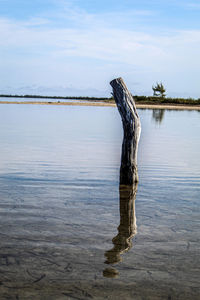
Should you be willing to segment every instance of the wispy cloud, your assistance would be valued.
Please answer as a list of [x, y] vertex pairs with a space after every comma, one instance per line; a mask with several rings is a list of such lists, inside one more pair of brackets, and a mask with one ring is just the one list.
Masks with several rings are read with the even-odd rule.
[[[124, 75], [131, 82], [139, 81], [144, 88], [151, 87], [155, 80], [164, 80], [170, 84], [181, 89], [181, 85], [189, 79], [191, 73], [196, 73], [200, 68], [200, 63], [197, 58], [200, 51], [200, 30], [147, 30], [141, 29], [137, 22], [144, 18], [150, 18], [156, 15], [156, 11], [134, 10], [119, 12], [89, 13], [67, 2], [62, 11], [29, 19], [25, 21], [18, 21], [6, 18], [0, 18], [0, 35], [1, 55], [4, 59], [1, 63], [1, 69], [4, 75], [12, 70], [13, 81], [18, 80], [20, 71], [21, 80], [29, 84], [28, 80], [34, 83], [48, 84], [71, 82], [75, 85], [80, 83], [80, 77], [85, 87], [89, 83], [94, 86], [98, 82], [99, 86], [103, 88], [105, 80], [107, 82], [114, 76]], [[175, 78], [181, 75], [184, 77], [178, 85]]]
[[[2, 37], [0, 42], [1, 46], [12, 46], [16, 49], [26, 49], [32, 53], [34, 49], [42, 52], [47, 51], [46, 55], [50, 54], [59, 57], [70, 56], [85, 57], [120, 62], [131, 64], [138, 64], [133, 57], [143, 57], [140, 64], [150, 58], [161, 56], [165, 56], [165, 52], [157, 41], [159, 37], [149, 35], [141, 32], [125, 30], [121, 30], [106, 26], [100, 27], [94, 24], [93, 28], [52, 28], [37, 28], [37, 23], [33, 27], [34, 23], [31, 19], [30, 22], [13, 22], [4, 19], [0, 21], [1, 28], [0, 31]], [[43, 22], [46, 24], [49, 22]]]
[[[63, 56], [75, 56], [93, 58], [112, 61], [117, 61], [129, 64], [142, 66], [147, 65], [155, 65], [154, 58], [157, 61], [165, 60], [174, 56], [180, 57], [188, 48], [192, 51], [194, 43], [199, 50], [198, 44], [200, 40], [200, 31], [196, 30], [184, 31], [177, 30], [165, 32], [161, 34], [152, 32], [152, 34], [139, 31], [129, 30], [114, 28], [107, 23], [101, 27], [97, 26], [98, 20], [94, 23], [93, 27], [73, 28], [64, 27], [60, 28], [44, 26], [51, 22], [47, 19], [32, 19], [26, 22], [15, 22], [5, 19], [0, 19], [0, 30], [1, 38], [0, 43], [2, 47], [12, 46], [19, 49], [36, 50], [41, 51], [47, 51], [47, 55], [49, 54]], [[183, 49], [178, 53], [175, 51], [181, 48]], [[174, 53], [171, 52], [174, 48]]]
[[186, 7], [190, 9], [200, 9], [200, 3], [189, 3], [185, 4]]

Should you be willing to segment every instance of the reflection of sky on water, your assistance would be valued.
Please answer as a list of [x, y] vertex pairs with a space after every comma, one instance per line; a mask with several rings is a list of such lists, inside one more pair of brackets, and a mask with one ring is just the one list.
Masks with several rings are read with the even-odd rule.
[[[3, 101], [12, 102], [74, 102], [78, 103], [79, 102], [84, 102], [82, 103], [88, 102], [87, 100], [73, 99], [64, 99], [48, 98], [35, 98], [13, 97], [0, 97], [0, 102], [5, 102]], [[100, 100], [99, 102], [101, 102]]]
[[[94, 107], [54, 107], [3, 105], [0, 112], [1, 132], [1, 149], [0, 174], [20, 178], [26, 178], [56, 180], [106, 180], [118, 183], [119, 174], [122, 131], [120, 116], [116, 108]], [[199, 114], [194, 111], [166, 111], [164, 119], [159, 127], [151, 122], [152, 110], [139, 110], [142, 124], [142, 133], [139, 145], [138, 161], [140, 180], [140, 185], [154, 180], [160, 187], [166, 184], [172, 188], [177, 184], [182, 187], [192, 181], [197, 185], [200, 168], [199, 152], [200, 146], [199, 134], [200, 130]]]
[[[95, 162], [100, 165], [102, 161], [108, 164], [115, 161], [117, 167], [121, 150], [120, 146], [122, 135], [121, 121], [116, 108], [92, 107], [49, 107], [31, 106], [3, 105], [0, 112], [1, 118], [1, 155], [5, 154], [5, 158], [0, 161], [4, 164], [11, 160], [19, 162], [20, 158], [28, 159], [31, 152], [32, 161], [39, 159], [44, 163], [60, 163], [62, 166], [62, 160], [67, 161], [71, 157], [83, 166], [87, 163], [91, 164]], [[150, 121], [152, 113], [152, 110], [139, 110], [142, 123], [142, 133], [139, 150], [139, 163], [144, 160], [148, 163], [161, 164], [172, 166], [175, 164], [181, 167], [198, 168], [199, 166], [198, 153], [200, 146], [199, 134], [200, 130], [199, 113], [194, 111], [166, 111], [164, 119], [159, 129]]]
[[198, 171], [200, 168], [200, 163], [197, 157], [200, 147], [200, 142], [199, 135], [200, 129], [199, 114], [195, 111], [166, 111], [164, 119], [159, 127], [155, 126], [152, 122], [150, 125], [147, 116], [151, 114], [151, 110], [145, 110], [140, 113], [143, 124], [142, 128], [143, 132], [141, 139], [140, 155], [139, 156], [140, 160], [144, 159], [148, 164], [148, 160], [156, 164], [163, 165], [167, 167], [178, 167], [183, 170], [187, 169], [193, 172], [193, 169]]
[[[90, 293], [99, 285], [100, 296], [105, 287], [117, 293], [119, 289], [113, 282], [102, 281], [109, 280], [101, 274], [106, 269], [104, 253], [114, 246], [112, 239], [120, 233], [117, 229], [120, 223], [119, 196], [119, 176], [122, 129], [120, 117], [116, 108], [98, 107], [62, 107], [14, 105], [1, 105], [0, 116], [0, 157], [0, 235], [1, 241], [0, 260], [4, 262], [5, 252], [8, 256], [8, 266], [2, 262], [2, 283], [9, 279], [17, 286], [30, 283], [30, 275], [25, 270], [39, 278], [46, 274], [41, 286], [37, 286], [38, 290], [45, 288], [54, 300], [60, 292], [66, 293], [66, 289], [73, 290], [73, 286], [87, 281]], [[167, 295], [169, 285], [176, 291], [182, 291], [183, 299], [188, 299], [187, 295], [192, 295], [196, 299], [199, 259], [197, 255], [198, 251], [199, 218], [200, 166], [199, 155], [200, 143], [199, 134], [200, 128], [199, 113], [192, 111], [166, 111], [163, 119], [159, 126], [152, 121], [152, 110], [139, 110], [142, 126], [142, 131], [138, 154], [139, 182], [135, 205], [137, 220], [137, 233], [132, 241], [133, 247], [123, 255], [122, 262], [116, 265], [116, 283], [125, 294], [129, 285], [130, 289], [127, 299], [132, 299], [132, 290], [137, 287], [140, 295], [145, 292], [141, 287], [145, 285], [151, 295], [155, 296], [154, 292]], [[16, 253], [20, 263], [13, 264]], [[5, 293], [4, 285], [0, 285], [0, 292]], [[36, 293], [33, 284], [30, 288], [32, 293]], [[5, 294], [8, 299], [10, 295], [8, 290]], [[56, 285], [51, 287], [53, 281]], [[114, 298], [118, 299], [115, 293]]]
[[[1, 120], [6, 127], [2, 134], [3, 147], [1, 150], [5, 156], [0, 163], [12, 166], [11, 161], [18, 163], [21, 162], [25, 168], [30, 164], [35, 163], [40, 169], [47, 170], [51, 165], [60, 166], [61, 170], [65, 168], [67, 163], [67, 169], [73, 168], [71, 176], [77, 172], [76, 176], [80, 176], [81, 168], [84, 173], [89, 167], [100, 168], [110, 164], [115, 160], [117, 165], [118, 158], [120, 154], [118, 132], [116, 131], [121, 131], [120, 122], [113, 123], [112, 120], [119, 119], [117, 110], [107, 109], [99, 107], [89, 110], [85, 107], [80, 110], [79, 107], [59, 107], [54, 108], [37, 106], [30, 109], [26, 106], [13, 106], [7, 107], [5, 106], [7, 114], [2, 113]], [[109, 158], [104, 159], [108, 150], [112, 150]], [[45, 163], [48, 168], [43, 168]]]

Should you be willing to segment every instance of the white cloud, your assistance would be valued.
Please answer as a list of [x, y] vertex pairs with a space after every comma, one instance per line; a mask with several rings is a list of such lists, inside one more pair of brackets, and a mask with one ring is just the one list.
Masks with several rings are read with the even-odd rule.
[[[35, 24], [32, 19], [30, 22], [16, 23], [4, 19], [0, 21], [0, 30], [1, 38], [0, 43], [2, 47], [7, 47], [11, 46], [15, 49], [22, 49], [27, 52], [27, 55], [35, 51], [43, 53], [46, 51], [46, 55], [51, 55], [55, 58], [71, 56], [84, 57], [124, 63], [143, 67], [147, 66], [156, 65], [156, 61], [160, 63], [162, 60], [179, 59], [190, 51], [191, 53], [195, 50], [194, 45], [199, 52], [200, 31], [196, 30], [184, 31], [173, 31], [161, 34], [148, 34], [143, 32], [127, 30], [120, 30], [116, 28], [103, 27], [99, 28], [95, 26], [92, 28], [75, 29], [69, 28], [39, 28], [32, 26]], [[42, 24], [48, 24], [48, 21], [43, 20]]]
[[187, 3], [185, 6], [188, 8], [193, 9], [200, 9], [200, 3]]
[[[14, 72], [9, 78], [9, 85], [12, 79], [17, 82], [20, 68], [21, 80], [29, 84], [41, 82], [42, 84], [59, 82], [64, 85], [65, 80], [75, 85], [81, 80], [86, 86], [89, 81], [93, 86], [98, 85], [103, 88], [105, 82], [113, 76], [124, 75], [131, 82], [140, 81], [145, 90], [151, 87], [155, 81], [164, 80], [175, 89], [174, 82], [179, 82], [178, 75], [185, 71], [184, 80], [180, 78], [180, 90], [182, 83], [191, 80], [191, 74], [196, 73], [200, 68], [200, 63], [198, 58], [200, 50], [200, 30], [181, 31], [173, 30], [162, 32], [148, 32], [139, 30], [137, 26], [133, 29], [119, 28], [118, 23], [119, 19], [124, 20], [131, 19], [133, 14], [144, 17], [152, 16], [153, 12], [139, 11], [133, 11], [126, 13], [96, 15], [87, 13], [81, 10], [67, 7], [65, 13], [64, 21], [60, 24], [46, 17], [36, 18], [21, 22], [7, 19], [0, 19], [0, 42], [2, 55], [1, 70], [6, 76], [5, 69]], [[195, 82], [191, 83], [191, 90]]]

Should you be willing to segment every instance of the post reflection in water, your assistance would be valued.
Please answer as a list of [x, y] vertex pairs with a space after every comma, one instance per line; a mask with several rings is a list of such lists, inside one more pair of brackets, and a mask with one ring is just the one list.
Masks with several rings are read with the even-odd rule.
[[[119, 185], [120, 207], [120, 224], [118, 228], [118, 233], [112, 240], [113, 244], [113, 248], [105, 252], [106, 261], [104, 262], [107, 264], [115, 264], [122, 261], [121, 255], [128, 251], [132, 248], [132, 238], [136, 235], [137, 231], [135, 211], [135, 202], [137, 190], [137, 183], [131, 186], [125, 185]], [[119, 272], [113, 268], [106, 268], [103, 272], [104, 277], [109, 277], [113, 278], [118, 276]]]

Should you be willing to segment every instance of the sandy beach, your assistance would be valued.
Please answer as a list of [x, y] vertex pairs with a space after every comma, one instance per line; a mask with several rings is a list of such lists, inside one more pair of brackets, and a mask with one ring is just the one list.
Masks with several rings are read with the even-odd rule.
[[[49, 102], [41, 101], [0, 101], [0, 104], [23, 104], [42, 105], [53, 105], [82, 106], [102, 106], [115, 107], [116, 105], [115, 103], [95, 102], [89, 102], [91, 101], [85, 102], [60, 102], [50, 101]], [[163, 105], [155, 104], [136, 104], [136, 107], [142, 109], [159, 109], [178, 110], [200, 110], [200, 105], [192, 106], [194, 105], [180, 105], [166, 104], [168, 105], [161, 104]]]

